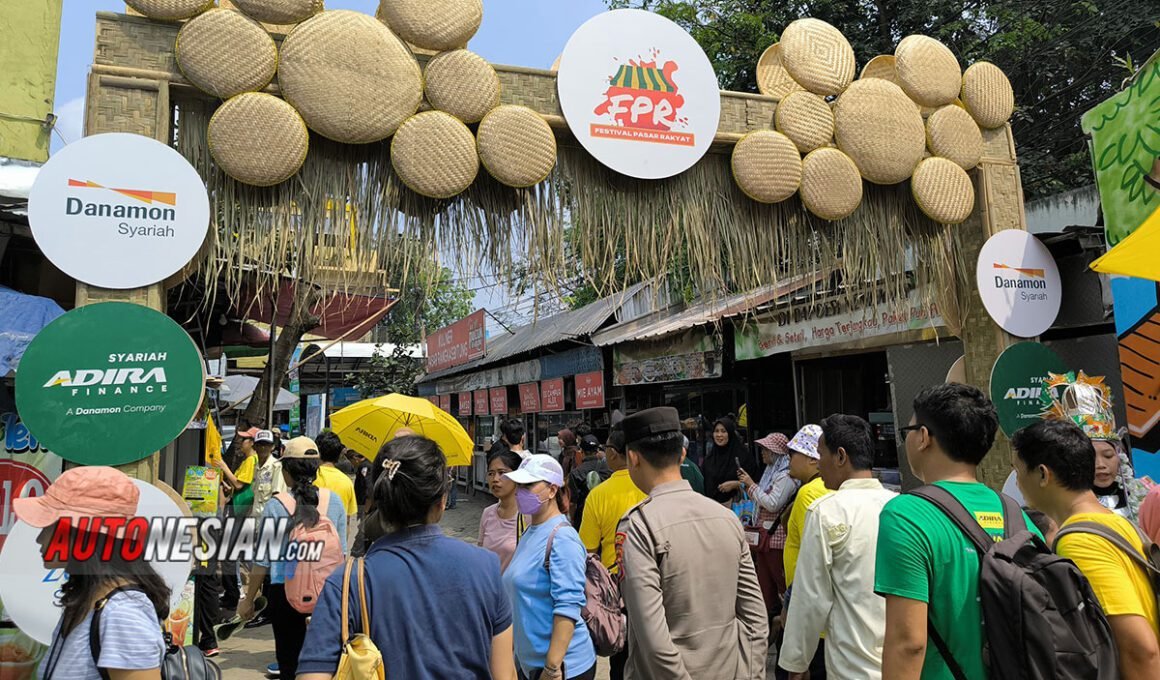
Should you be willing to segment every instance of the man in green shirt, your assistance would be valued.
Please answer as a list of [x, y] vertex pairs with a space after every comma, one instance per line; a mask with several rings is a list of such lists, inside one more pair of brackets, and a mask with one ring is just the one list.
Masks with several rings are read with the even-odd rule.
[[[886, 625], [882, 677], [892, 680], [954, 680], [946, 660], [928, 637], [928, 623], [943, 641], [967, 680], [985, 680], [989, 677], [983, 659], [982, 615], [978, 599], [979, 555], [967, 538], [938, 508], [920, 497], [904, 494], [889, 502], [881, 513], [876, 560], [875, 591], [886, 598]], [[937, 485], [952, 494], [997, 541], [1002, 537], [1004, 523], [1001, 498], [977, 479], [977, 467], [992, 447], [998, 427], [996, 408], [976, 387], [958, 384], [945, 384], [926, 389], [914, 399], [914, 413], [909, 425], [900, 429], [911, 468], [924, 483]], [[1028, 529], [1040, 536], [1032, 521], [1023, 515]]]
[[695, 492], [700, 494], [704, 494], [704, 478], [701, 471], [694, 461], [688, 458], [689, 441], [687, 437], [683, 437], [684, 442], [680, 468], [682, 478], [689, 482]]

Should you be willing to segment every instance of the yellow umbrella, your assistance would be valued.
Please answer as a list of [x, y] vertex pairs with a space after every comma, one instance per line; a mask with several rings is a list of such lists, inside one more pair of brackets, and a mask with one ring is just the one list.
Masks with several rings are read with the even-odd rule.
[[1110, 275], [1120, 275], [1156, 281], [1160, 281], [1160, 257], [1156, 257], [1160, 250], [1160, 208], [1157, 208], [1132, 234], [1090, 265], [1093, 270]]
[[373, 460], [383, 444], [393, 439], [400, 429], [407, 428], [436, 442], [444, 452], [449, 466], [467, 466], [472, 464], [473, 441], [455, 418], [425, 399], [395, 394], [361, 401], [340, 410], [331, 415], [331, 427], [347, 446]]

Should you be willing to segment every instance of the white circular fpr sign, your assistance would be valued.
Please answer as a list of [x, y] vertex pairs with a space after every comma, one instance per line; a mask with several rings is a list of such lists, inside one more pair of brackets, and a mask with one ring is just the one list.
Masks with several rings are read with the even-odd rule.
[[29, 196], [29, 224], [38, 245], [51, 262], [71, 277], [93, 286], [116, 289], [138, 288], [162, 281], [187, 265], [205, 241], [210, 219], [209, 201], [206, 187], [195, 169], [175, 149], [148, 137], [124, 133], [109, 133], [82, 138], [59, 151], [40, 169]]
[[[59, 598], [58, 592], [67, 578], [62, 570], [45, 568], [37, 538], [41, 530], [18, 520], [8, 536], [0, 555], [0, 596], [8, 615], [20, 630], [30, 637], [46, 645], [51, 644], [53, 633], [63, 610], [55, 604]], [[139, 480], [133, 480], [141, 492], [136, 515], [148, 519], [185, 516], [183, 510], [160, 488]], [[176, 609], [192, 567], [192, 562], [165, 561], [153, 563], [153, 567], [171, 589], [170, 606]]]
[[981, 250], [977, 266], [977, 286], [986, 310], [998, 325], [1015, 337], [1032, 338], [1040, 335], [1051, 327], [1058, 315], [1062, 300], [1062, 287], [1058, 268], [1048, 248], [1030, 233], [1020, 230], [1004, 230], [991, 237]]
[[714, 69], [701, 47], [686, 31], [664, 17], [643, 10], [623, 9], [600, 14], [582, 25], [570, 39], [561, 57], [558, 75], [558, 89], [563, 112], [573, 134], [597, 160], [620, 173], [642, 179], [660, 179], [680, 174], [698, 162], [707, 152], [718, 129], [720, 114], [720, 92]]

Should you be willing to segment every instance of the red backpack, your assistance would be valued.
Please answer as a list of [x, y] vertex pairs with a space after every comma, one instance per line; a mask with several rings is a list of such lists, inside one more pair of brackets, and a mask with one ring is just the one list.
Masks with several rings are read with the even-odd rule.
[[[587, 553], [585, 591], [586, 603], [581, 609], [581, 617], [588, 629], [597, 654], [601, 656], [609, 657], [618, 654], [625, 648], [627, 637], [627, 623], [622, 599], [617, 583], [603, 564], [598, 554]], [[560, 522], [552, 531], [547, 541], [544, 562], [544, 568], [550, 572], [550, 557], [555, 534], [564, 523]]]
[[[295, 561], [293, 576], [285, 581], [285, 595], [292, 608], [304, 614], [311, 614], [327, 578], [344, 562], [343, 546], [336, 528], [327, 515], [330, 492], [319, 488], [318, 521], [312, 528], [299, 524], [294, 526], [289, 537], [291, 543], [323, 543], [321, 558], [315, 561]], [[291, 494], [283, 492], [274, 496], [293, 517], [297, 502]]]

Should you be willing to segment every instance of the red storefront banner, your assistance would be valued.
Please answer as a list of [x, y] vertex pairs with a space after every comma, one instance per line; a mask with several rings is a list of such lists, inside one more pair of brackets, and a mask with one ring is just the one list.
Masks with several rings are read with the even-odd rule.
[[541, 382], [541, 407], [544, 412], [562, 411], [565, 409], [564, 388], [564, 382], [563, 377], [551, 380], [546, 380]]
[[458, 415], [462, 417], [467, 417], [473, 414], [472, 404], [473, 396], [471, 392], [461, 392], [458, 396]]
[[519, 384], [519, 390], [521, 406], [522, 413], [535, 413], [541, 411], [539, 385], [535, 382]]
[[603, 409], [605, 405], [604, 382], [604, 375], [603, 371], [575, 375], [575, 401], [577, 410], [594, 409]]
[[504, 415], [508, 413], [507, 387], [490, 388], [490, 406], [492, 415]]
[[440, 408], [446, 412], [450, 414], [452, 411], [452, 398], [450, 394], [446, 394], [440, 396]]
[[484, 416], [489, 415], [489, 390], [484, 389], [474, 391], [474, 411], [476, 416]]
[[472, 314], [430, 335], [426, 340], [427, 360], [426, 369], [429, 374], [464, 364], [484, 356], [486, 348], [486, 319], [484, 310], [478, 310]]
[[437, 407], [440, 407], [440, 397], [437, 395], [432, 395], [425, 398], [428, 400], [428, 401]]

